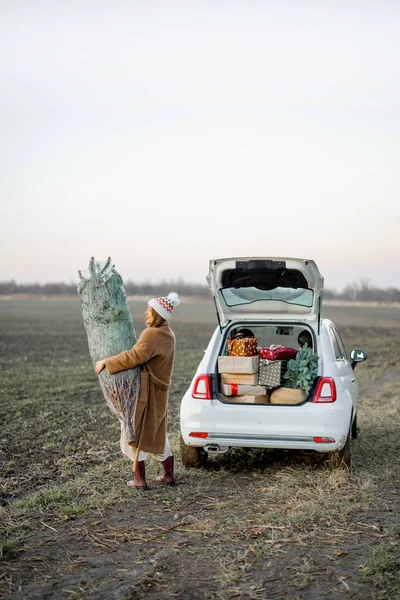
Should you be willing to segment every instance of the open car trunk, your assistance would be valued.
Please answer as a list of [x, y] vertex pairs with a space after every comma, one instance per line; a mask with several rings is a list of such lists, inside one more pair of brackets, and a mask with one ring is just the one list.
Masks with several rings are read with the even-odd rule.
[[[218, 361], [218, 391], [220, 400], [226, 402], [264, 404], [297, 404], [306, 401], [308, 393], [290, 393], [285, 385], [285, 375], [288, 360], [293, 359], [306, 341], [316, 354], [316, 337], [314, 332], [319, 333], [323, 290], [323, 279], [314, 260], [284, 257], [232, 257], [211, 260], [209, 264], [208, 284], [214, 299], [221, 330], [223, 325], [227, 331]], [[257, 338], [256, 360], [248, 362], [243, 358], [249, 354], [245, 348], [237, 361], [226, 355], [231, 353], [228, 348], [228, 339], [238, 333], [241, 327], [252, 329], [245, 335]], [[277, 352], [275, 357], [264, 351], [272, 346], [282, 346], [292, 350], [286, 358], [284, 353]], [[240, 372], [240, 363], [244, 366]], [[300, 376], [295, 386], [300, 382]]]
[[[285, 376], [289, 360], [294, 359], [301, 348], [307, 347], [312, 348], [314, 355], [317, 351], [316, 344], [316, 338], [313, 328], [303, 322], [293, 321], [280, 321], [268, 322], [245, 320], [247, 321], [236, 321], [228, 328], [219, 355], [216, 382], [218, 397], [221, 402], [232, 404], [267, 405], [286, 405], [300, 404], [307, 401], [308, 397], [312, 396], [312, 386], [309, 394], [286, 387], [287, 383]], [[249, 346], [245, 340], [251, 340], [253, 356], [244, 356], [241, 352], [248, 352]], [[238, 334], [241, 341], [232, 347], [232, 341]], [[232, 352], [238, 354], [233, 357]]]

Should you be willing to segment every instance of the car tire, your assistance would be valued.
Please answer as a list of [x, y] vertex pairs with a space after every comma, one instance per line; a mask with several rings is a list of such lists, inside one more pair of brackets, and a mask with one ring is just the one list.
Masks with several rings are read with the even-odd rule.
[[350, 469], [351, 463], [351, 446], [352, 430], [350, 429], [344, 446], [342, 449], [331, 452], [328, 455], [328, 464], [330, 468], [337, 468], [343, 465]]
[[193, 468], [199, 468], [204, 467], [207, 463], [208, 453], [201, 447], [195, 446], [191, 446], [184, 443], [182, 436], [180, 436], [180, 456], [182, 464], [186, 467]]

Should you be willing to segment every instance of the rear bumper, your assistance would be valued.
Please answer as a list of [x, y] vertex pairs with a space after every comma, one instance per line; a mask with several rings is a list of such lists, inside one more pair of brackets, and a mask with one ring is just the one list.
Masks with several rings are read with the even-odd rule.
[[[216, 400], [210, 401], [192, 401], [181, 405], [180, 425], [183, 441], [188, 445], [203, 447], [210, 445], [217, 445], [225, 449], [231, 447], [264, 448], [311, 450], [323, 453], [340, 449], [344, 446], [349, 430], [352, 408], [350, 403], [338, 401], [332, 404], [318, 405], [309, 402], [300, 406], [256, 405], [231, 405], [223, 404]], [[316, 442], [314, 438], [333, 438], [333, 442]], [[190, 433], [201, 433], [203, 437], [194, 437]]]
[[335, 442], [315, 442], [313, 436], [298, 436], [284, 435], [280, 436], [268, 435], [247, 435], [231, 433], [221, 433], [215, 432], [209, 434], [207, 438], [200, 439], [182, 435], [184, 442], [188, 445], [199, 446], [203, 447], [209, 445], [218, 445], [221, 449], [246, 447], [249, 448], [260, 448], [304, 450], [313, 450], [321, 453], [334, 451], [343, 447], [347, 438], [343, 435], [340, 440], [335, 439]]

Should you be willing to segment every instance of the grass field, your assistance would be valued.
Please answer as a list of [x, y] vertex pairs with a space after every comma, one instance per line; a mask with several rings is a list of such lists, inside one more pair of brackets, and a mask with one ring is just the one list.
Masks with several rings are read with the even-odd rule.
[[[169, 411], [170, 439], [176, 458], [176, 489], [152, 487], [144, 493], [126, 487], [131, 465], [119, 453], [119, 426], [104, 401], [89, 355], [79, 300], [26, 300], [0, 300], [0, 418], [1, 428], [0, 597], [14, 599], [82, 599], [87, 600], [180, 599], [378, 599], [400, 598], [399, 559], [399, 478], [400, 312], [398, 308], [326, 307], [324, 312], [338, 324], [347, 349], [362, 347], [370, 358], [355, 370], [360, 389], [359, 434], [353, 446], [352, 469], [330, 470], [323, 458], [307, 453], [268, 451], [237, 451], [211, 459], [207, 469], [189, 470], [181, 465], [178, 452], [179, 404], [217, 322], [212, 303], [182, 303], [172, 322], [178, 340]], [[130, 302], [137, 333], [142, 330], [146, 302]], [[154, 465], [146, 462], [149, 483], [157, 473]]]

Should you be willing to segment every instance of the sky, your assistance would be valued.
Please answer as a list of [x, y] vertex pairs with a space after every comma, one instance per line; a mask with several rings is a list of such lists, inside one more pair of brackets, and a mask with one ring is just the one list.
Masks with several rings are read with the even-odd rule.
[[301, 257], [315, 260], [328, 287], [340, 290], [349, 283], [366, 279], [379, 287], [400, 287], [400, 35], [400, 4], [395, 0], [250, 0], [246, 1], [60, 0], [0, 0], [0, 254], [0, 281], [35, 282], [78, 281], [78, 269], [86, 269], [91, 255], [100, 261], [110, 256], [124, 280], [160, 282], [179, 279], [204, 285], [210, 259], [224, 257]]

